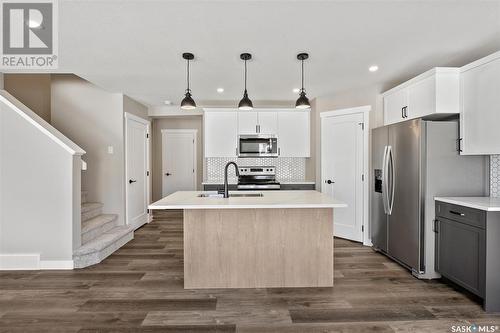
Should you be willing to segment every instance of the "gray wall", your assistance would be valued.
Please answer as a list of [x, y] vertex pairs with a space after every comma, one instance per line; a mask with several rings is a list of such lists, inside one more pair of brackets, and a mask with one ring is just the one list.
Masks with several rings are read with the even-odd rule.
[[157, 118], [153, 120], [152, 129], [153, 144], [152, 145], [153, 152], [152, 179], [153, 184], [152, 188], [153, 192], [152, 198], [154, 202], [162, 198], [162, 138], [161, 129], [198, 129], [197, 138], [197, 173], [198, 189], [202, 190], [203, 172], [203, 139], [202, 116], [183, 116], [181, 117], [171, 117]]
[[51, 74], [4, 74], [4, 89], [45, 120], [50, 123], [51, 113]]
[[[51, 103], [52, 107], [52, 124], [65, 135], [84, 149], [87, 153], [81, 158], [88, 163], [88, 169], [82, 172], [82, 189], [87, 190], [89, 200], [104, 203], [104, 213], [119, 214], [119, 223], [124, 223], [125, 207], [125, 191], [124, 185], [125, 170], [124, 147], [123, 110], [124, 99], [122, 94], [109, 92], [73, 75], [52, 75]], [[108, 154], [108, 146], [113, 146], [114, 154]]]

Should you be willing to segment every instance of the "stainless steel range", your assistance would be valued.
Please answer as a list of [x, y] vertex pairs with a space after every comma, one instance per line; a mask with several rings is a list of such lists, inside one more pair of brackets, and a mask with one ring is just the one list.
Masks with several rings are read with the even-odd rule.
[[239, 174], [238, 179], [238, 183], [237, 190], [280, 190], [280, 183], [276, 181], [276, 167], [272, 166], [244, 166], [242, 167], [238, 167]]

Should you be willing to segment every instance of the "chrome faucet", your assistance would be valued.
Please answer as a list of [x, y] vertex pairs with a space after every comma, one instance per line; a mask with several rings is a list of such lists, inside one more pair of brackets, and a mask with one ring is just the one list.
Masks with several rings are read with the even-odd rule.
[[234, 162], [228, 162], [225, 167], [224, 176], [224, 192], [223, 194], [224, 198], [228, 198], [229, 197], [228, 182], [228, 168], [230, 165], [234, 165], [236, 174], [239, 178], [239, 172], [237, 164]]

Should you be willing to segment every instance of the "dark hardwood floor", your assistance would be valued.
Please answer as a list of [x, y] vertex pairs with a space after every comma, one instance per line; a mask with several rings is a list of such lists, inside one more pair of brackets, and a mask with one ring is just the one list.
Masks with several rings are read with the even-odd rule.
[[485, 314], [475, 298], [438, 281], [421, 281], [414, 278], [407, 271], [385, 257], [359, 244], [339, 239], [335, 239], [335, 286], [331, 288], [249, 289], [229, 290], [183, 290], [182, 216], [180, 212], [160, 212], [153, 222], [136, 231], [134, 240], [98, 265], [74, 271], [38, 271], [0, 272], [0, 332], [266, 332], [451, 332], [452, 325], [500, 325], [500, 315]]

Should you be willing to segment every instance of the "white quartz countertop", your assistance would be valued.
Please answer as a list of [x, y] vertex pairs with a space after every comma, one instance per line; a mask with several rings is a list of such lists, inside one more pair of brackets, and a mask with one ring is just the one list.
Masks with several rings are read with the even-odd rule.
[[[281, 185], [282, 184], [315, 184], [315, 182], [313, 181], [279, 181]], [[215, 181], [206, 181], [202, 182], [202, 185], [223, 185], [224, 181], [219, 181], [213, 180]], [[229, 184], [232, 185], [237, 185], [237, 181], [230, 181]]]
[[273, 191], [252, 192], [250, 191], [230, 191], [230, 193], [262, 193], [263, 197], [232, 197], [228, 198], [212, 197], [199, 197], [199, 194], [206, 193], [217, 193], [215, 192], [187, 191], [182, 191], [176, 192], [150, 205], [148, 209], [250, 209], [273, 208], [342, 208], [348, 206], [344, 203], [339, 201], [329, 196], [317, 191], [287, 191], [277, 190]]
[[464, 206], [481, 210], [490, 211], [500, 211], [500, 198], [486, 197], [435, 197], [435, 201], [436, 200], [448, 203], [453, 204]]

